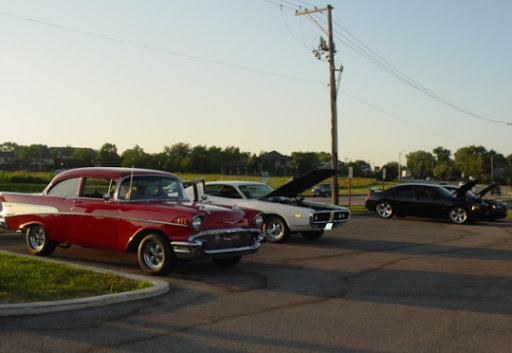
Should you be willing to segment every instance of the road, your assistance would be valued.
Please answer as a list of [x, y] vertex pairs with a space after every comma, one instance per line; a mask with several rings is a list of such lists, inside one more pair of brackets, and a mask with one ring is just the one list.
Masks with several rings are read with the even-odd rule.
[[[410, 218], [382, 220], [372, 215], [357, 217], [313, 242], [294, 235], [286, 244], [266, 244], [259, 253], [246, 257], [234, 268], [220, 268], [207, 261], [180, 264], [174, 274], [162, 277], [172, 285], [169, 293], [152, 299], [92, 309], [31, 316], [2, 318], [0, 325], [0, 352], [314, 352], [393, 353], [408, 352], [512, 352], [512, 225], [510, 221], [464, 225]], [[53, 258], [141, 274], [135, 256], [73, 247], [69, 249], [57, 249]], [[0, 248], [26, 254], [22, 236], [0, 236]]]

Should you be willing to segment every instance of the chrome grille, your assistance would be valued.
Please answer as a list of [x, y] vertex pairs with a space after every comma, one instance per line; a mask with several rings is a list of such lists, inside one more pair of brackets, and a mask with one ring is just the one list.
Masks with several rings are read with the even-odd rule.
[[203, 236], [199, 238], [203, 241], [202, 245], [204, 249], [210, 250], [214, 250], [234, 248], [242, 247], [246, 246], [250, 246], [254, 244], [254, 238], [252, 234], [248, 232], [239, 231], [235, 232], [231, 232], [215, 234]]
[[312, 215], [312, 224], [322, 224], [330, 222], [341, 222], [347, 220], [349, 217], [349, 212], [343, 211], [334, 211], [332, 212], [317, 212]]

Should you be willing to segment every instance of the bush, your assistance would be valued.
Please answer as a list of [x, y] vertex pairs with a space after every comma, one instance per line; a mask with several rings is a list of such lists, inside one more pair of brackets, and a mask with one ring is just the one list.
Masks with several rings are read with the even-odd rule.
[[25, 172], [21, 171], [19, 172], [13, 172], [5, 173], [7, 172], [2, 172], [0, 177], [0, 181], [13, 183], [28, 184], [41, 184], [45, 185], [48, 184], [55, 174], [47, 172]]

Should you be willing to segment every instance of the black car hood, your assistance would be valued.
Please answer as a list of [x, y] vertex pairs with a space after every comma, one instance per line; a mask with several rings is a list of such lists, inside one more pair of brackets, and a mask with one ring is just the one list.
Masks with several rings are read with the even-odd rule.
[[339, 170], [329, 169], [314, 169], [300, 176], [294, 178], [290, 181], [265, 196], [265, 198], [272, 197], [277, 197], [282, 196], [291, 198], [296, 196], [304, 191], [309, 189], [315, 185], [328, 178], [339, 173]]
[[478, 182], [478, 180], [472, 180], [461, 186], [455, 192], [458, 196], [462, 196], [461, 197], [465, 195], [467, 191], [471, 190]]
[[484, 195], [498, 186], [498, 184], [494, 183], [491, 184], [479, 192], [478, 195], [479, 197], [483, 197]]

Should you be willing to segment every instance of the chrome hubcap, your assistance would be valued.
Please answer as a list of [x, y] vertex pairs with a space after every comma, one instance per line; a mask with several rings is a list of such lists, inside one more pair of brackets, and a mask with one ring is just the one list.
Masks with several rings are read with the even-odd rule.
[[389, 217], [392, 211], [391, 207], [389, 204], [385, 203], [381, 204], [379, 204], [378, 208], [378, 212], [381, 217]]
[[30, 246], [35, 250], [39, 250], [44, 246], [45, 240], [45, 235], [44, 230], [40, 227], [35, 227], [30, 230], [30, 233], [29, 238]]
[[267, 232], [266, 232], [268, 236], [274, 239], [278, 237], [282, 234], [283, 230], [283, 228], [280, 222], [271, 222], [273, 223], [269, 225], [271, 226], [267, 228]]
[[463, 223], [466, 221], [467, 217], [465, 210], [461, 208], [458, 208], [451, 211], [451, 217], [452, 221], [458, 224]]
[[145, 245], [143, 256], [144, 261], [150, 269], [154, 269], [158, 268], [162, 263], [164, 259], [164, 252], [162, 247], [156, 242], [151, 242]]

